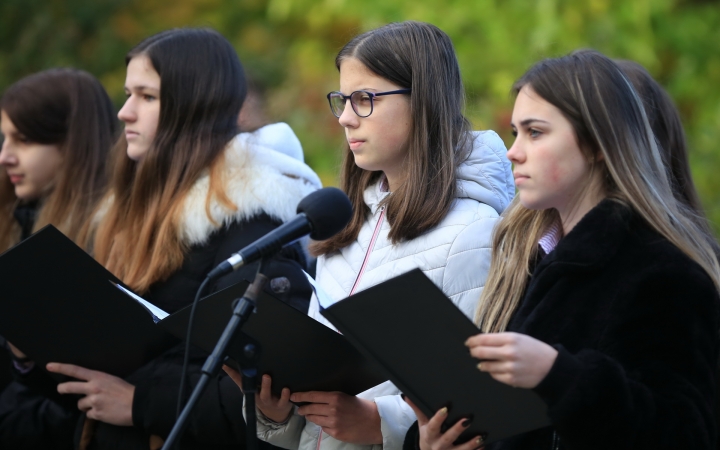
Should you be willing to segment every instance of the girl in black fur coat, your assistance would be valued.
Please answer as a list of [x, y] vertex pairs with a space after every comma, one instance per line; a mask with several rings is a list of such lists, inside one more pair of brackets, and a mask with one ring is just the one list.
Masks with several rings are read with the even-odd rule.
[[[513, 163], [518, 195], [494, 235], [492, 267], [475, 316], [482, 333], [466, 341], [471, 355], [479, 360], [478, 368], [497, 380], [519, 388], [532, 389], [547, 403], [551, 426], [487, 445], [487, 450], [534, 449], [711, 449], [716, 443], [715, 398], [720, 321], [720, 270], [711, 237], [689, 207], [675, 198], [641, 100], [618, 67], [609, 59], [594, 51], [579, 51], [563, 58], [541, 61], [522, 77], [513, 88], [517, 96], [511, 123], [517, 137], [507, 156]], [[418, 409], [419, 429], [409, 434], [405, 445], [436, 450], [454, 448], [469, 450], [483, 444], [479, 438], [457, 446], [451, 445], [463, 430], [462, 421], [441, 434], [446, 409], [427, 420]]]

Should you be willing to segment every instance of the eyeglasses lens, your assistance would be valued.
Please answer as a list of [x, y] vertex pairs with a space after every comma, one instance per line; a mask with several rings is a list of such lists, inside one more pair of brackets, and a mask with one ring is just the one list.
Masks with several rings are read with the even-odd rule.
[[368, 93], [361, 91], [356, 91], [351, 94], [351, 101], [354, 110], [358, 116], [362, 117], [366, 117], [370, 115], [372, 111], [373, 106], [372, 101], [372, 97]]
[[344, 111], [345, 105], [345, 101], [343, 97], [340, 93], [332, 93], [330, 96], [330, 103], [331, 109], [333, 113], [336, 117], [340, 117]]

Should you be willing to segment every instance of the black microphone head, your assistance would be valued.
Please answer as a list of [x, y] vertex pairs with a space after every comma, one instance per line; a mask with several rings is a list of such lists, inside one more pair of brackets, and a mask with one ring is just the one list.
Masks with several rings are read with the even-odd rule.
[[344, 228], [350, 220], [352, 215], [352, 206], [349, 199], [345, 193], [338, 188], [328, 187], [316, 191], [308, 195], [299, 202], [297, 209], [297, 213], [304, 213], [311, 225], [313, 230], [310, 234], [310, 237], [315, 240], [324, 240], [330, 238]]

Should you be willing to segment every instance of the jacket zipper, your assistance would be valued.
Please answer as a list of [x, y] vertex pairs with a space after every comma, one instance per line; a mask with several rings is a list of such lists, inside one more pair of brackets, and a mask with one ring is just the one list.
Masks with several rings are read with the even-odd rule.
[[[364, 272], [371, 253], [373, 249], [382, 224], [385, 212], [385, 208], [384, 205], [381, 209], [381, 213], [377, 223], [374, 230], [372, 238], [365, 256], [360, 270], [349, 295], [353, 295], [361, 279]], [[317, 441], [316, 450], [320, 450], [323, 434], [322, 428], [320, 428]]]
[[353, 295], [357, 288], [366, 268], [371, 252], [372, 252], [384, 218], [385, 210], [384, 205], [381, 209], [380, 216], [374, 230], [372, 238], [365, 256], [360, 270], [349, 295]]
[[559, 436], [558, 436], [556, 431], [553, 431], [553, 437], [552, 450], [559, 450], [559, 443], [560, 441]]

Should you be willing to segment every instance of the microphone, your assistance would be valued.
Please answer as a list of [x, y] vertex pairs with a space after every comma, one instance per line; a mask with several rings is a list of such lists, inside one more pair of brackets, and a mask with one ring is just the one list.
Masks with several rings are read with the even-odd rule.
[[231, 256], [207, 274], [207, 278], [215, 279], [262, 258], [274, 254], [287, 245], [308, 234], [315, 240], [325, 240], [342, 230], [350, 220], [352, 213], [352, 206], [347, 196], [339, 188], [328, 187], [316, 191], [308, 195], [299, 202], [297, 209], [298, 215]]

